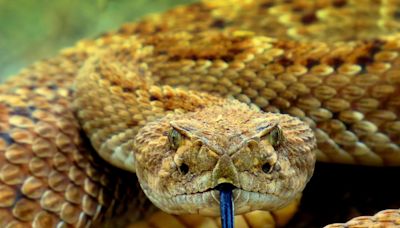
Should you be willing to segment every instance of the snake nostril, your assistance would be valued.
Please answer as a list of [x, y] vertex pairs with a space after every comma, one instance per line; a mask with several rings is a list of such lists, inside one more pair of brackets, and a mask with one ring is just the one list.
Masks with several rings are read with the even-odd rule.
[[266, 163], [262, 166], [263, 173], [264, 172], [265, 173], [269, 173], [271, 171], [272, 167], [268, 162]]
[[179, 169], [182, 174], [187, 174], [189, 171], [189, 166], [187, 164], [183, 163], [183, 164], [179, 166]]

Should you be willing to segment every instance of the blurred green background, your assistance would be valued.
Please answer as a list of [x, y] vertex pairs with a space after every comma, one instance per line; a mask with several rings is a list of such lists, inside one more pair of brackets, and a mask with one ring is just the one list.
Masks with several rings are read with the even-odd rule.
[[6, 77], [16, 73], [25, 66], [39, 59], [55, 55], [60, 48], [73, 45], [78, 39], [95, 37], [103, 32], [117, 29], [122, 23], [136, 20], [144, 15], [154, 12], [160, 12], [179, 4], [187, 4], [195, 0], [0, 0], [0, 81]]

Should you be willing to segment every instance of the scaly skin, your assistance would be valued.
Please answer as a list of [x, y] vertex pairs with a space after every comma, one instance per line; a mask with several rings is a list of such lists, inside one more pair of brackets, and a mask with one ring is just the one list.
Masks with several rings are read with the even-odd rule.
[[[199, 92], [156, 86], [162, 82], [156, 82], [158, 69], [147, 64], [155, 61], [161, 56], [153, 54], [165, 51], [151, 46], [135, 47], [142, 40], [132, 39], [125, 42], [88, 60], [82, 68], [75, 82], [75, 103], [78, 118], [96, 150], [108, 162], [123, 169], [135, 172], [145, 193], [154, 204], [165, 211], [176, 214], [188, 213], [199, 213], [203, 215], [219, 215], [216, 185], [227, 182], [234, 185], [235, 211], [240, 214], [257, 209], [276, 210], [291, 202], [303, 189], [312, 174], [315, 161], [315, 139], [310, 128], [299, 120], [288, 115], [265, 113], [234, 100], [226, 99]], [[270, 44], [257, 39], [225, 36], [217, 33], [218, 41], [233, 42], [237, 45], [257, 43], [259, 48]], [[174, 129], [180, 139], [176, 148], [172, 148], [168, 140], [168, 133]], [[283, 133], [281, 139], [273, 147], [270, 135], [275, 130]], [[169, 69], [183, 76], [182, 67], [179, 63]], [[169, 35], [155, 36], [159, 44], [165, 39], [169, 39]], [[179, 167], [184, 164], [190, 172], [184, 173], [180, 172]], [[266, 162], [271, 166], [265, 173], [261, 168]], [[213, 34], [207, 34], [209, 39], [214, 40]], [[171, 61], [166, 60], [161, 62], [170, 65]], [[191, 48], [195, 48], [196, 42], [192, 42]], [[183, 50], [186, 46], [177, 46]], [[181, 42], [187, 41], [182, 37]], [[160, 61], [159, 67], [163, 67]]]
[[[307, 126], [314, 130], [317, 146], [316, 156], [318, 161], [380, 166], [396, 166], [400, 164], [400, 110], [400, 37], [396, 11], [400, 4], [395, 1], [366, 1], [363, 5], [353, 1], [231, 1], [206, 1], [191, 6], [179, 7], [172, 11], [123, 26], [118, 32], [108, 34], [94, 41], [83, 41], [52, 59], [42, 61], [27, 68], [0, 87], [0, 226], [51, 226], [67, 224], [81, 226], [118, 218], [129, 207], [136, 208], [130, 215], [143, 216], [152, 208], [138, 188], [133, 172], [137, 172], [145, 191], [156, 204], [167, 211], [178, 212], [176, 206], [156, 200], [167, 194], [180, 194], [183, 188], [176, 180], [183, 179], [189, 183], [189, 192], [200, 192], [214, 187], [221, 178], [245, 190], [279, 195], [279, 201], [254, 202], [247, 208], [239, 202], [239, 212], [262, 208], [275, 209], [286, 204], [302, 190], [313, 170], [313, 138]], [[362, 217], [332, 227], [400, 226], [400, 210], [382, 211], [373, 217]], [[274, 148], [268, 137], [271, 132], [257, 133], [257, 127], [264, 122], [278, 125], [283, 135], [281, 147]], [[168, 131], [171, 127], [168, 122], [183, 135], [175, 152], [165, 148]], [[185, 160], [196, 184], [177, 176], [177, 168]], [[222, 129], [218, 119], [223, 120], [237, 112], [242, 115], [224, 125], [231, 130]], [[267, 161], [272, 167], [281, 166], [272, 173], [262, 173], [260, 165]], [[195, 148], [204, 150], [204, 158], [194, 163]], [[232, 139], [223, 137], [238, 135], [234, 145], [229, 145]], [[258, 151], [265, 156], [253, 153], [246, 158], [245, 151]], [[262, 111], [287, 113], [292, 116], [265, 113]], [[215, 214], [215, 206], [203, 213]], [[297, 128], [284, 126], [295, 121]], [[212, 118], [210, 113], [219, 113], [221, 117]], [[270, 185], [258, 184], [268, 179]], [[231, 150], [226, 147], [243, 146]], [[253, 121], [253, 115], [262, 122]], [[236, 151], [231, 157], [224, 155]], [[294, 118], [302, 119], [307, 125]]]

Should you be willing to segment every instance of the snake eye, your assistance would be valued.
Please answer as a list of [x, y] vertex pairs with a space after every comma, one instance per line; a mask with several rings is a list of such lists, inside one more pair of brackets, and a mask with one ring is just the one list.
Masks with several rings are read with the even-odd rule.
[[177, 130], [173, 129], [169, 132], [168, 137], [168, 139], [170, 144], [172, 148], [173, 149], [177, 149], [180, 145], [182, 140], [182, 136]]
[[272, 131], [271, 130], [267, 136], [266, 134], [266, 138], [269, 142], [274, 148], [279, 145], [280, 145], [283, 139], [283, 135], [281, 129], [277, 126]]

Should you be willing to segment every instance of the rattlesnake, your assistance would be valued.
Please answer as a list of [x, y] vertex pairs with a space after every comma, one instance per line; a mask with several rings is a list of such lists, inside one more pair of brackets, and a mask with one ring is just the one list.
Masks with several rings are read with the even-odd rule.
[[[118, 31], [105, 34], [95, 40], [83, 40], [73, 47], [65, 49], [56, 57], [38, 62], [23, 70], [0, 87], [0, 227], [28, 226], [45, 227], [69, 225], [83, 227], [113, 220], [117, 223], [125, 219], [121, 215], [128, 211], [132, 220], [150, 214], [154, 209], [138, 186], [136, 172], [146, 194], [156, 206], [170, 213], [200, 213], [206, 215], [218, 215], [218, 200], [214, 188], [220, 183], [230, 183], [237, 188], [234, 193], [237, 214], [257, 209], [277, 210], [297, 198], [312, 174], [315, 161], [376, 166], [395, 166], [400, 164], [399, 134], [400, 93], [400, 24], [398, 20], [399, 1], [352, 1], [348, 0], [290, 1], [206, 1], [178, 8], [146, 18], [139, 22], [125, 25]], [[400, 209], [381, 211], [373, 217], [362, 217], [332, 227], [366, 227], [374, 224], [400, 226]]]

